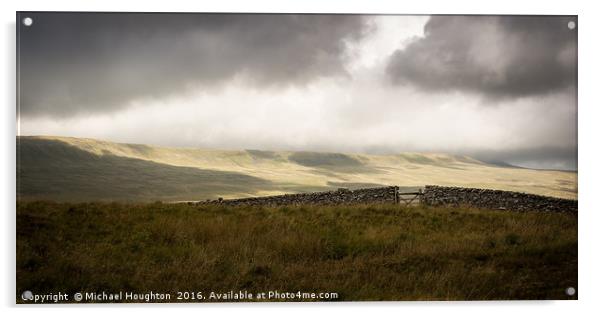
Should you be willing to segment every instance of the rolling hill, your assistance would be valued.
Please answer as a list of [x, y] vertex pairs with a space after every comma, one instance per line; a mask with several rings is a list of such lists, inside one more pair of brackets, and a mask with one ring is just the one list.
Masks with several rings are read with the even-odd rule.
[[341, 187], [354, 188], [393, 185], [415, 187], [429, 184], [501, 189], [573, 199], [577, 198], [577, 172], [524, 169], [490, 164], [464, 156], [429, 153], [402, 153], [395, 155], [378, 155], [335, 153], [246, 150], [216, 150], [192, 148], [174, 148], [134, 144], [124, 144], [91, 139], [42, 136], [19, 136], [17, 140], [17, 193], [20, 200], [46, 199], [61, 201], [87, 201], [94, 200], [117, 201], [167, 201], [200, 200], [219, 197], [229, 198], [329, 190]]

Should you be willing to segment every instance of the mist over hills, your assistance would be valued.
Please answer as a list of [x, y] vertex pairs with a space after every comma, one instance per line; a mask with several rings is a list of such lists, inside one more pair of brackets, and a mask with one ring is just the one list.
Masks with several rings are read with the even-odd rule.
[[303, 152], [250, 150], [218, 150], [191, 148], [174, 148], [136, 144], [125, 144], [91, 139], [43, 136], [19, 136], [17, 140], [17, 199], [28, 200], [41, 199], [61, 201], [86, 201], [95, 200], [118, 201], [167, 201], [200, 200], [220, 197], [229, 198], [329, 190], [342, 187], [355, 188], [394, 185], [413, 187], [431, 184], [500, 189], [575, 199], [577, 195], [577, 172], [571, 172], [520, 168], [507, 165], [487, 163], [465, 156], [429, 153], [402, 153], [394, 155], [377, 155], [342, 153]]

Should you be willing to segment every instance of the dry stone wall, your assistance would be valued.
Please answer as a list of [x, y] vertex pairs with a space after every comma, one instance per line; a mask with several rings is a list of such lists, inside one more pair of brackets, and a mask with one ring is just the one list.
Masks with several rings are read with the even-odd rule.
[[[508, 191], [471, 188], [435, 186], [425, 186], [419, 198], [421, 204], [432, 206], [465, 206], [485, 209], [519, 211], [560, 212], [576, 213], [578, 204], [577, 200], [572, 200]], [[347, 189], [339, 189], [335, 191], [293, 194], [235, 199], [225, 199], [209, 200], [196, 203], [201, 205], [254, 206], [314, 205], [376, 204], [395, 204], [400, 203], [399, 187], [395, 186], [351, 190]]]
[[200, 202], [200, 204], [219, 204], [231, 206], [271, 206], [294, 205], [330, 205], [353, 204], [392, 204], [396, 203], [396, 194], [398, 187], [393, 186], [385, 187], [361, 189], [354, 190], [340, 189], [333, 191], [309, 193], [291, 194], [272, 196], [222, 200], [222, 199]]
[[426, 205], [435, 206], [467, 206], [488, 209], [496, 209], [516, 211], [566, 212], [576, 213], [578, 208], [578, 202], [575, 200], [564, 199], [509, 191], [482, 189], [470, 188], [435, 186], [426, 186], [421, 197], [421, 203]]

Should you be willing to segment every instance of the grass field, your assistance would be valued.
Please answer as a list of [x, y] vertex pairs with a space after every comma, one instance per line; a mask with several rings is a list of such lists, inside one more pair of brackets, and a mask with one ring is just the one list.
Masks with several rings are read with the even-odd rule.
[[387, 206], [236, 208], [154, 203], [150, 204], [21, 202], [17, 206], [17, 294], [30, 289], [33, 293], [99, 291], [169, 292], [188, 291], [208, 293], [235, 291], [336, 292], [339, 300], [454, 300], [535, 299], [576, 299], [565, 295], [568, 286], [577, 288], [577, 217], [568, 214], [522, 213], [456, 208], [438, 208]]

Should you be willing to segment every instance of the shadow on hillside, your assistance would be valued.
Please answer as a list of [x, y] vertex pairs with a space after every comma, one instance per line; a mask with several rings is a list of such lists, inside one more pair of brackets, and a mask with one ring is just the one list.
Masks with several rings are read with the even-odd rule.
[[97, 155], [60, 141], [36, 139], [20, 139], [17, 143], [17, 195], [19, 199], [50, 199], [62, 201], [105, 200], [182, 200], [215, 198], [220, 195], [237, 194], [254, 194], [261, 190], [269, 190], [274, 188], [273, 182], [264, 179], [247, 175], [241, 173], [175, 166], [138, 159], [109, 155]]

